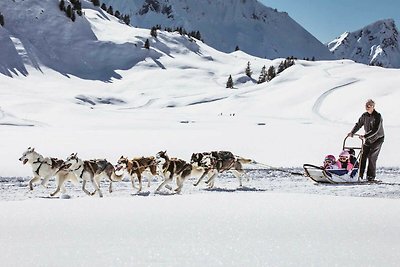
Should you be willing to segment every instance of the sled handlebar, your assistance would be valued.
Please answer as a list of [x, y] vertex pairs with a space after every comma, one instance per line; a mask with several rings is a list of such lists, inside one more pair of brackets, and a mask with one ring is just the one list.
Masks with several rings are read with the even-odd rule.
[[[362, 148], [364, 144], [364, 139], [362, 137], [364, 136], [357, 134], [353, 134], [353, 136], [348, 135], [344, 138], [343, 145], [342, 149], [348, 149], [352, 148], [354, 149], [358, 149], [362, 150]], [[361, 141], [361, 145], [360, 147], [356, 147], [352, 146], [353, 147], [346, 146], [346, 142], [349, 137], [355, 137], [355, 136], [359, 137], [359, 138]]]

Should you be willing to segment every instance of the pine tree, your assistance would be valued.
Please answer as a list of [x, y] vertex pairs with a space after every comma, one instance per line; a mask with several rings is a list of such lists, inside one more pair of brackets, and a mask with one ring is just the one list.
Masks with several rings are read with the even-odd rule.
[[267, 81], [271, 81], [272, 79], [276, 77], [276, 73], [275, 68], [274, 66], [270, 66], [267, 73]]
[[72, 9], [71, 5], [68, 5], [66, 9], [66, 14], [68, 18], [71, 18], [72, 16]]
[[0, 12], [0, 25], [3, 26], [4, 26], [4, 17]]
[[149, 49], [150, 49], [150, 43], [148, 39], [146, 39], [144, 46], [144, 48]]
[[116, 9], [114, 16], [118, 18], [119, 20], [121, 17], [121, 13], [117, 10]]
[[64, 0], [61, 0], [59, 3], [59, 7], [61, 11], [65, 11], [65, 4]]
[[100, 6], [100, 1], [98, 0], [91, 0], [91, 2], [92, 2], [94, 6]]
[[151, 29], [151, 33], [150, 31], [151, 36], [154, 36], [152, 37], [157, 38], [157, 29], [154, 25]]
[[107, 8], [107, 13], [111, 14], [109, 15], [114, 15], [113, 9], [112, 6], [109, 6], [108, 10]]
[[238, 45], [237, 45], [235, 49], [235, 51], [239, 51], [240, 49]]
[[125, 23], [125, 24], [129, 25], [130, 23], [130, 16], [128, 15], [124, 15], [123, 20]]
[[226, 84], [226, 88], [234, 89], [233, 88], [233, 80], [231, 75], [230, 75]]
[[258, 85], [259, 84], [266, 82], [267, 78], [267, 74], [266, 67], [265, 64], [262, 68], [258, 81]]
[[249, 77], [251, 78], [252, 73], [250, 65], [250, 61], [249, 63], [248, 61], [247, 66], [245, 70], [245, 74]]
[[72, 10], [71, 19], [73, 22], [77, 19], [76, 18], [75, 12], [76, 11]]
[[107, 11], [107, 7], [105, 3], [102, 3], [101, 8], [102, 9], [105, 11]]
[[277, 74], [278, 72], [278, 74], [284, 71], [285, 69], [284, 62], [283, 61], [279, 64], [278, 69]]
[[201, 40], [201, 36], [200, 31], [196, 31], [195, 36], [194, 37], [199, 40]]

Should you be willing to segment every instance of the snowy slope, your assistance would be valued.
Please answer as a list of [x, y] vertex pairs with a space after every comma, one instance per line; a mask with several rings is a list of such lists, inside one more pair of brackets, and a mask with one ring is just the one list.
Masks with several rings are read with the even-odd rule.
[[[229, 54], [220, 52], [201, 42], [189, 39], [176, 33], [159, 32], [158, 37], [151, 39], [149, 31], [127, 26], [86, 2], [85, 18], [77, 18], [76, 22], [64, 21], [64, 14], [59, 11], [55, 1], [32, 0], [29, 6], [23, 1], [0, 3], [1, 9], [13, 13], [15, 2], [28, 10], [35, 10], [44, 17], [57, 18], [53, 23], [59, 26], [72, 27], [82, 25], [69, 37], [82, 45], [72, 46], [77, 55], [66, 52], [68, 56], [82, 62], [90, 59], [93, 64], [80, 65], [64, 64], [65, 57], [61, 50], [68, 48], [64, 43], [73, 44], [71, 39], [40, 24], [30, 23], [31, 17], [6, 16], [7, 27], [2, 30], [2, 35], [11, 39], [19, 57], [19, 61], [12, 61], [13, 57], [0, 53], [20, 73], [28, 72], [28, 76], [14, 74], [12, 69], [6, 69], [13, 78], [1, 74], [0, 123], [5, 130], [1, 132], [4, 148], [0, 152], [3, 159], [0, 176], [29, 175], [29, 169], [21, 167], [16, 159], [29, 146], [35, 146], [41, 153], [62, 157], [78, 151], [84, 157], [106, 157], [113, 161], [122, 154], [151, 155], [162, 149], [171, 150], [171, 154], [187, 159], [195, 151], [225, 149], [277, 166], [300, 166], [306, 162], [319, 162], [323, 155], [339, 150], [343, 138], [363, 111], [363, 102], [368, 98], [375, 98], [378, 110], [384, 115], [387, 138], [380, 161], [384, 166], [398, 166], [396, 156], [400, 142], [395, 138], [400, 114], [394, 99], [399, 98], [399, 71], [366, 66], [347, 61], [323, 61], [317, 62], [297, 61], [296, 65], [286, 70], [269, 83], [259, 84], [255, 83], [263, 66], [278, 66], [282, 59], [270, 60], [254, 57], [239, 51]], [[38, 38], [32, 33], [39, 26], [50, 33], [46, 39]], [[233, 77], [236, 90], [227, 90], [225, 86], [229, 74]], [[249, 79], [243, 72], [248, 62], [252, 63], [253, 79]], [[148, 38], [152, 41], [150, 51], [139, 46]], [[49, 51], [49, 43], [42, 40], [48, 40], [61, 46]], [[85, 45], [93, 46], [89, 52]], [[276, 151], [291, 151], [282, 154]], [[105, 59], [111, 60], [103, 65]], [[91, 80], [97, 76], [102, 79]], [[125, 140], [142, 140], [129, 142]]]
[[386, 20], [381, 20], [371, 24], [355, 32], [345, 32], [339, 37], [328, 44], [328, 47], [338, 59], [346, 58], [361, 63], [386, 67], [391, 68], [400, 68], [400, 43], [398, 30], [393, 19], [388, 19]]
[[[72, 23], [58, 10], [57, 1], [46, 0], [0, 1], [0, 10], [5, 16], [5, 27], [0, 29], [0, 226], [0, 265], [5, 266], [318, 266], [399, 266], [399, 189], [398, 185], [400, 138], [399, 108], [396, 101], [399, 97], [400, 70], [372, 67], [346, 60], [309, 62], [301, 60], [268, 83], [256, 84], [261, 67], [280, 64], [281, 59], [270, 60], [251, 56], [241, 51], [227, 54], [178, 34], [159, 32], [158, 38], [150, 38], [150, 30], [128, 27], [85, 1], [84, 6], [85, 16]], [[129, 181], [118, 182], [113, 193], [106, 192], [107, 183], [101, 183], [105, 198], [90, 197], [82, 192], [81, 186], [67, 185], [70, 200], [48, 198], [56, 185], [52, 179], [47, 188], [37, 185], [32, 192], [27, 189], [27, 182], [33, 171], [17, 160], [29, 145], [45, 156], [65, 158], [74, 151], [83, 159], [106, 158], [113, 163], [122, 155], [130, 157], [152, 155], [161, 150], [167, 150], [170, 156], [189, 160], [192, 152], [216, 150], [229, 150], [236, 154], [267, 164], [240, 187], [235, 179], [227, 174], [218, 177], [215, 190], [205, 190], [203, 185], [194, 188], [192, 180], [186, 181], [181, 195], [153, 193], [157, 184], [155, 180], [138, 195], [134, 194]], [[319, 164], [325, 155], [340, 152], [344, 137], [364, 110], [364, 100], [373, 98], [384, 119], [386, 138], [378, 162], [378, 166], [395, 167], [377, 173], [386, 184], [342, 186], [316, 186], [302, 176], [295, 176], [272, 170], [267, 166], [301, 168], [303, 163]], [[243, 73], [249, 61], [254, 74], [251, 80]], [[230, 74], [234, 80], [234, 89], [226, 89], [225, 84]], [[148, 37], [151, 42], [151, 50], [144, 50], [141, 46]], [[261, 167], [249, 165], [244, 168]]]
[[[3, 59], [1, 64], [12, 67], [17, 72], [27, 74], [21, 62], [28, 64], [41, 72], [44, 66], [68, 76], [70, 74], [87, 79], [95, 79], [107, 81], [113, 78], [121, 78], [114, 70], [118, 69], [128, 69], [149, 56], [156, 58], [160, 55], [151, 51], [143, 50], [144, 40], [149, 36], [147, 32], [136, 30], [121, 23], [114, 17], [109, 15], [99, 8], [94, 7], [90, 2], [83, 1], [85, 16], [78, 16], [74, 23], [59, 9], [57, 0], [48, 0], [40, 1], [36, 0], [28, 1], [0, 1], [0, 9], [5, 16], [5, 25], [0, 32], [0, 36], [4, 41], [3, 45], [11, 52], [2, 54]], [[108, 20], [110, 32], [114, 27], [122, 28], [128, 36], [123, 42], [102, 41], [101, 36], [95, 36], [96, 26], [102, 26], [95, 22]], [[0, 72], [8, 76], [7, 69]], [[14, 48], [10, 45], [10, 41], [14, 43]], [[20, 16], [21, 12], [25, 16]]]
[[272, 59], [282, 57], [294, 56], [300, 58], [333, 59], [331, 53], [314, 37], [292, 19], [284, 12], [280, 12], [267, 7], [255, 0], [244, 1], [240, 0], [218, 0], [214, 1], [204, 0], [132, 0], [128, 1], [112, 0], [105, 0], [103, 2], [124, 14], [130, 14], [132, 25], [144, 28], [150, 28], [156, 25], [161, 25], [163, 29], [167, 27], [183, 27], [188, 31], [200, 31], [203, 40], [209, 45], [221, 51], [232, 52], [238, 46], [245, 52], [259, 57]]

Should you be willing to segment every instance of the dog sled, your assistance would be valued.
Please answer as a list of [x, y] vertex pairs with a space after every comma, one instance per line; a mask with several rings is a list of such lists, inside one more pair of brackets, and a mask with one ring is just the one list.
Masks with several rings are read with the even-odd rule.
[[310, 164], [304, 164], [303, 166], [306, 176], [316, 183], [328, 183], [332, 184], [353, 183], [364, 183], [368, 181], [359, 179], [359, 166], [359, 162], [362, 154], [362, 150], [364, 142], [360, 135], [353, 135], [358, 137], [361, 143], [362, 144], [351, 145], [349, 141], [348, 136], [346, 136], [343, 142], [342, 150], [353, 150], [355, 155], [353, 155], [355, 159], [354, 167], [350, 170], [344, 169], [328, 169], [323, 167]]

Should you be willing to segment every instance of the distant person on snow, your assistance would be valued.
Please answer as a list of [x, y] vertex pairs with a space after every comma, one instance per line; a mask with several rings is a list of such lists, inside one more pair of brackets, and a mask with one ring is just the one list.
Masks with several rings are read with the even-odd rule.
[[359, 173], [359, 177], [363, 179], [367, 161], [368, 159], [367, 180], [372, 182], [376, 176], [376, 162], [382, 146], [384, 139], [383, 119], [380, 113], [375, 110], [375, 103], [372, 99], [368, 99], [365, 105], [366, 112], [362, 114], [358, 121], [349, 134], [347, 135], [351, 137], [363, 126], [366, 133], [360, 137], [365, 139], [363, 147], [363, 152], [361, 158]]
[[338, 169], [338, 167], [336, 163], [336, 159], [335, 156], [331, 155], [327, 155], [324, 160], [322, 168], [327, 169]]
[[345, 150], [343, 150], [340, 154], [337, 163], [336, 163], [339, 169], [346, 169], [347, 171], [351, 171], [354, 167], [350, 160], [350, 155], [349, 151]]

